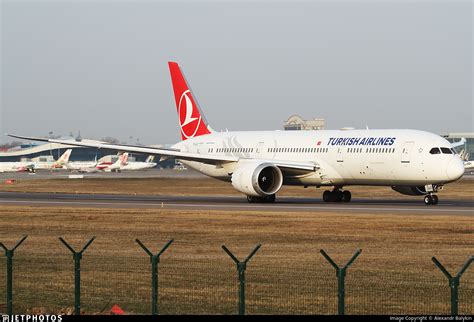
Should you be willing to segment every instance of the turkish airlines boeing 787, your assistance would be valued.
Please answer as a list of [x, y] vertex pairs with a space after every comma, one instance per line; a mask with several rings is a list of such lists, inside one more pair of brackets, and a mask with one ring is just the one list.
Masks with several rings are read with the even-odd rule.
[[323, 201], [348, 202], [352, 199], [350, 191], [342, 188], [354, 185], [390, 186], [399, 193], [410, 195], [424, 195], [424, 201], [427, 205], [439, 203], [435, 194], [444, 184], [456, 181], [462, 177], [465, 169], [462, 161], [448, 141], [438, 135], [422, 131], [412, 130], [355, 130], [277, 131], [215, 132], [207, 122], [177, 63], [170, 62], [169, 66], [176, 103], [182, 140], [169, 149], [138, 146], [121, 145], [89, 140], [78, 141], [35, 138], [10, 135], [13, 137], [48, 142], [110, 149], [161, 156], [161, 160], [174, 157], [190, 167], [211, 177], [230, 182], [235, 189], [246, 195], [249, 202], [273, 202], [282, 185], [317, 186], [333, 187], [323, 192]]

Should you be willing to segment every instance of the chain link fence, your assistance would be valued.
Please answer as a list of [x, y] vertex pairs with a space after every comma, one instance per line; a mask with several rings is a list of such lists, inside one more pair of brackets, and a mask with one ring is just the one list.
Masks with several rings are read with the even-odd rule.
[[[297, 253], [283, 259], [262, 250], [254, 256], [247, 265], [246, 276], [246, 314], [338, 314], [337, 278], [334, 270], [319, 253], [304, 260], [295, 260]], [[239, 282], [235, 263], [216, 244], [216, 253], [202, 255], [197, 248], [192, 256], [193, 251], [178, 252], [180, 245], [173, 245], [161, 257], [158, 273], [158, 302], [160, 314], [237, 314], [239, 306]], [[392, 315], [450, 314], [450, 290], [447, 280], [428, 258], [419, 260], [429, 263], [422, 268], [392, 271], [381, 271], [356, 262], [348, 269], [345, 284], [345, 314], [388, 314]], [[125, 250], [118, 245], [113, 249], [105, 249], [93, 244], [84, 253], [81, 264], [81, 310], [88, 314], [109, 314], [111, 306], [116, 304], [129, 314], [151, 314], [151, 258], [136, 245], [135, 251]], [[38, 253], [25, 242], [15, 253], [13, 260], [13, 313], [42, 312], [72, 314], [74, 305], [74, 263], [71, 253], [58, 241], [57, 245]], [[474, 271], [468, 269], [462, 277], [459, 289], [459, 314], [474, 314]], [[1, 256], [0, 261], [0, 312], [6, 312], [6, 256]], [[271, 249], [272, 245], [263, 245], [261, 250]]]

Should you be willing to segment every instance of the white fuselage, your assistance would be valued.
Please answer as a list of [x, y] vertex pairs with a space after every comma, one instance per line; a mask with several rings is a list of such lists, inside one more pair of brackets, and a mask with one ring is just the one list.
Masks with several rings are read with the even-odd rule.
[[317, 167], [316, 171], [303, 173], [296, 171], [285, 175], [284, 184], [295, 185], [334, 186], [357, 185], [382, 185], [387, 186], [406, 185], [415, 186], [429, 184], [442, 184], [458, 180], [464, 172], [464, 166], [458, 155], [451, 153], [430, 154], [433, 148], [451, 148], [450, 143], [438, 135], [422, 131], [412, 130], [322, 130], [318, 131], [273, 131], [239, 132], [223, 132], [200, 136], [177, 143], [174, 147], [182, 151], [202, 154], [234, 156], [239, 158], [239, 162], [230, 163], [218, 166], [192, 161], [180, 160], [185, 164], [209, 176], [228, 181], [236, 168], [245, 162], [269, 162], [273, 160], [286, 161], [313, 162]]
[[75, 161], [71, 162], [68, 162], [66, 166], [65, 167], [69, 170], [80, 170], [94, 168], [94, 170], [98, 162], [94, 161]]
[[120, 170], [142, 170], [152, 168], [156, 166], [157, 164], [154, 162], [132, 162], [128, 161], [127, 164], [120, 167]]
[[33, 163], [31, 162], [0, 162], [0, 173], [7, 172], [12, 172], [25, 171], [27, 167], [31, 167], [33, 170]]

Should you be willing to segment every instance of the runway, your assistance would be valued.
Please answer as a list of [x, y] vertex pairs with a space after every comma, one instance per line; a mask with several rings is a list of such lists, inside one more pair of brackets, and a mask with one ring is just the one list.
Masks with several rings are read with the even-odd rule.
[[292, 212], [298, 211], [311, 212], [331, 212], [347, 214], [355, 213], [406, 214], [453, 215], [474, 216], [474, 200], [441, 200], [437, 206], [426, 206], [421, 198], [411, 199], [354, 199], [349, 203], [326, 203], [317, 198], [306, 198], [284, 197], [278, 198], [274, 204], [248, 204], [244, 196], [160, 196], [126, 195], [88, 194], [36, 193], [0, 192], [0, 205], [13, 205], [51, 207], [80, 207], [103, 208], [146, 209], [162, 208], [167, 209], [200, 210], [253, 211]]

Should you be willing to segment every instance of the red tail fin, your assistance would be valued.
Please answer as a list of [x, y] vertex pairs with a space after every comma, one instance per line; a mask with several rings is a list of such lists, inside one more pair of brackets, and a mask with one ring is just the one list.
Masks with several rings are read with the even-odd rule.
[[124, 153], [119, 157], [120, 162], [120, 166], [121, 165], [123, 166], [127, 164], [128, 160], [128, 153], [126, 152]]
[[180, 127], [182, 138], [184, 140], [198, 136], [209, 134], [212, 132], [206, 121], [197, 104], [197, 102], [186, 81], [182, 73], [178, 64], [174, 62], [168, 62], [169, 66], [175, 98]]

